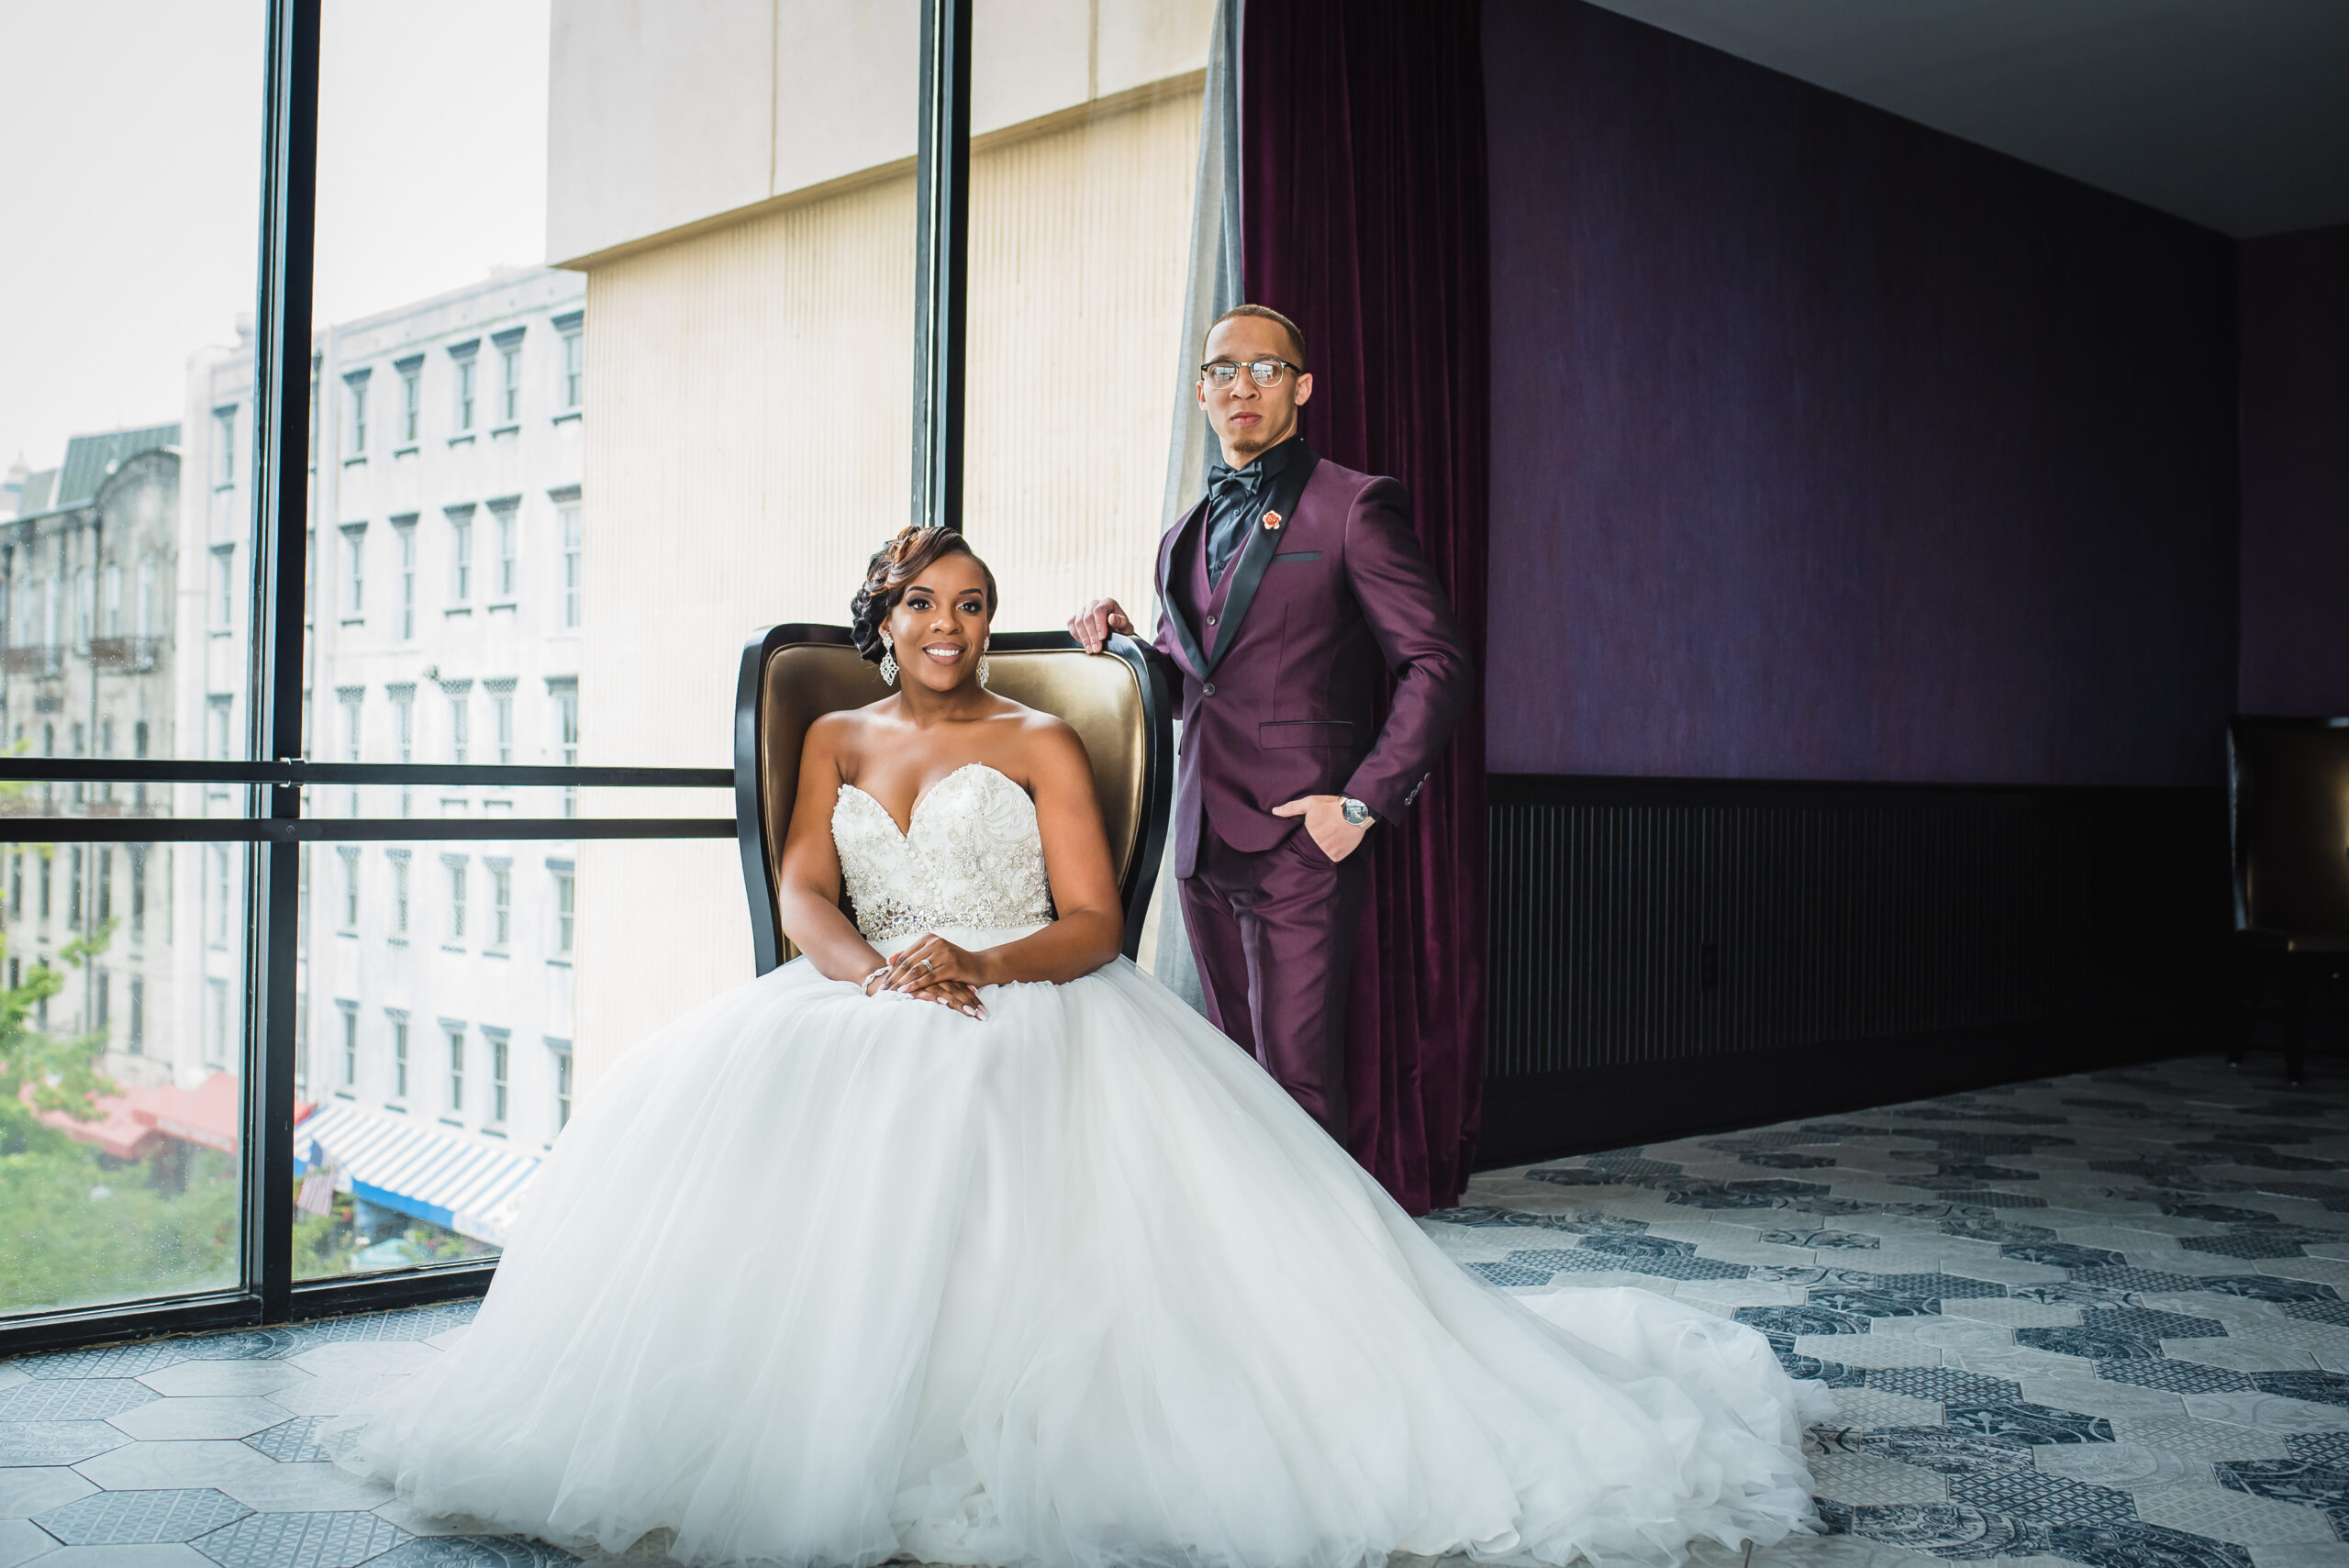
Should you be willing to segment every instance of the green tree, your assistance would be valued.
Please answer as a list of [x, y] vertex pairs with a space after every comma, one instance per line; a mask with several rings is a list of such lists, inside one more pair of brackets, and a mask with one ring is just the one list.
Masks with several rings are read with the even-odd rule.
[[[102, 1071], [105, 1031], [52, 1036], [38, 1025], [42, 1002], [64, 990], [67, 975], [109, 946], [115, 924], [108, 920], [90, 935], [65, 944], [53, 962], [35, 962], [14, 986], [0, 986], [0, 1310], [37, 1309], [231, 1284], [236, 1272], [237, 1178], [229, 1157], [204, 1150], [169, 1170], [158, 1156], [131, 1162], [112, 1158], [39, 1120], [39, 1112], [62, 1112], [79, 1121], [103, 1118], [97, 1099], [121, 1091]], [[0, 958], [7, 951], [8, 934], [0, 931]]]

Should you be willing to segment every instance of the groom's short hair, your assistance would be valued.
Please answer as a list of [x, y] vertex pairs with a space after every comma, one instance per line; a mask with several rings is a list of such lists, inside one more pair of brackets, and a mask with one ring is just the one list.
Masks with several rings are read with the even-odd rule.
[[1283, 328], [1289, 337], [1298, 369], [1303, 369], [1309, 361], [1301, 331], [1291, 318], [1270, 306], [1251, 303], [1244, 303], [1228, 309], [1210, 323], [1207, 335], [1211, 336], [1215, 328], [1234, 317], [1252, 317], [1270, 320]]

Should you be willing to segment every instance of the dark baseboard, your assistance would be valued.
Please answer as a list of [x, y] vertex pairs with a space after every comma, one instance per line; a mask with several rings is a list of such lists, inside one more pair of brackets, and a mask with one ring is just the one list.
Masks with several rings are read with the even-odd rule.
[[2206, 1021], [2172, 1017], [2087, 1023], [2013, 1025], [1765, 1050], [1684, 1061], [1597, 1067], [1486, 1082], [1477, 1169], [1490, 1170], [1672, 1139], [1736, 1130], [1798, 1118], [1839, 1114], [1970, 1089], [2191, 1054], [2213, 1048]]

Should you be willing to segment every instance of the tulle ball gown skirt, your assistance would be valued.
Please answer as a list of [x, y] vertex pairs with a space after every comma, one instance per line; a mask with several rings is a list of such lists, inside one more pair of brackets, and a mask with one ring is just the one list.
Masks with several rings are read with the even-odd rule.
[[[1532, 1562], [1677, 1562], [1692, 1540], [1770, 1541], [1810, 1527], [1800, 1435], [1821, 1392], [1789, 1381], [1759, 1335], [1664, 1297], [1614, 1288], [1509, 1296], [1464, 1273], [1241, 1051], [1124, 959], [1075, 984], [990, 987], [986, 1020], [827, 980], [802, 959], [706, 1005], [622, 1058], [557, 1143], [477, 1319], [460, 1343], [341, 1432], [343, 1463], [385, 1479], [418, 1508], [612, 1551], [665, 1528], [684, 1562], [820, 1567], [907, 1558], [953, 1563], [1350, 1568], [1398, 1551]], [[945, 930], [960, 946], [989, 946], [1020, 933]]]

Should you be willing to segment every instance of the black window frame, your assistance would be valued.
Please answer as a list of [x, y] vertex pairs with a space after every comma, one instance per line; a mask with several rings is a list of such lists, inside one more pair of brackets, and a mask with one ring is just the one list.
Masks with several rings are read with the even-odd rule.
[[[255, 369], [244, 454], [251, 500], [250, 653], [244, 761], [0, 758], [0, 779], [46, 784], [206, 784], [243, 790], [244, 816], [141, 818], [40, 817], [42, 840], [59, 844], [173, 842], [247, 845], [243, 973], [250, 998], [241, 1049], [239, 1281], [234, 1287], [0, 1317], [0, 1357], [165, 1333], [260, 1327], [342, 1313], [478, 1296], [488, 1288], [495, 1260], [420, 1266], [350, 1277], [295, 1282], [292, 1249], [302, 846], [317, 842], [733, 839], [732, 817], [633, 818], [558, 817], [435, 819], [304, 816], [305, 791], [316, 785], [732, 788], [730, 768], [332, 763], [305, 755], [303, 655], [312, 535], [306, 483], [317, 405], [311, 334], [322, 0], [268, 0]], [[964, 341], [968, 235], [971, 0], [919, 0], [912, 521], [961, 530]], [[341, 582], [320, 582], [320, 615], [340, 614]], [[333, 564], [337, 519], [323, 519], [317, 544]]]

